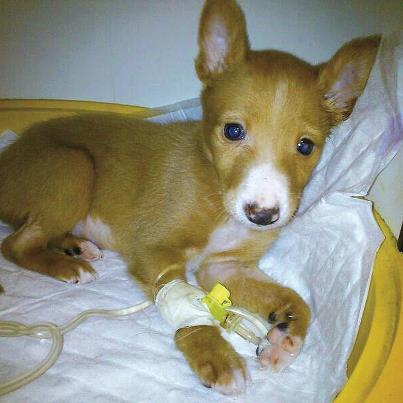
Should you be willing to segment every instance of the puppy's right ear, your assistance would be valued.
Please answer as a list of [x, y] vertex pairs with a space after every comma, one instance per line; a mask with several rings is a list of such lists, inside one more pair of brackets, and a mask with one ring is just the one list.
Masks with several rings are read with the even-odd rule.
[[204, 7], [201, 17], [198, 40], [199, 46], [199, 54], [195, 63], [196, 71], [199, 78], [206, 85], [213, 79], [232, 66], [243, 60], [249, 48], [249, 43], [246, 30], [246, 25], [243, 13], [235, 0], [207, 0]]
[[324, 96], [324, 106], [331, 114], [332, 125], [336, 125], [349, 117], [358, 98], [364, 90], [366, 84], [375, 59], [381, 38], [376, 35], [368, 37], [355, 39], [346, 44], [325, 64], [319, 66], [319, 84]]

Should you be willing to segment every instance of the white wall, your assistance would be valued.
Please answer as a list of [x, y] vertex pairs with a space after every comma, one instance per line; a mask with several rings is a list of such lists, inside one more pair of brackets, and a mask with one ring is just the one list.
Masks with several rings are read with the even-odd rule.
[[[198, 19], [203, 0], [0, 0], [0, 98], [51, 98], [82, 99], [155, 106], [198, 96], [199, 84], [194, 75], [193, 61], [197, 53], [196, 42]], [[239, 0], [246, 14], [252, 46], [256, 48], [272, 47], [290, 51], [312, 62], [318, 62], [328, 58], [344, 42], [358, 36], [393, 30], [403, 19], [403, 8], [400, 0]]]
[[[199, 84], [194, 74], [193, 61], [197, 54], [196, 41], [198, 20], [203, 0], [0, 0], [0, 98], [55, 98], [92, 100], [151, 106], [162, 105], [198, 96]], [[252, 46], [257, 49], [270, 47], [289, 51], [314, 63], [326, 60], [345, 42], [354, 37], [392, 31], [403, 26], [403, 6], [400, 0], [238, 0], [245, 11]], [[403, 151], [373, 188], [372, 196], [396, 234], [401, 226], [403, 202], [403, 158]]]

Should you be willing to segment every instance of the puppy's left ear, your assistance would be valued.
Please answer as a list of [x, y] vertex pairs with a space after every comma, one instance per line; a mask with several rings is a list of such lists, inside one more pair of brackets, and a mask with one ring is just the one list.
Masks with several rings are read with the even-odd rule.
[[240, 62], [244, 59], [249, 48], [249, 43], [247, 35], [245, 19], [242, 11], [235, 0], [206, 0], [201, 16], [198, 41], [199, 45], [199, 54], [195, 63], [196, 71], [200, 80], [206, 85], [213, 79]]
[[369, 37], [356, 39], [346, 44], [325, 64], [319, 66], [319, 83], [324, 99], [326, 109], [331, 112], [332, 120], [332, 124], [336, 125], [350, 116], [356, 101], [364, 89], [374, 62], [380, 41], [380, 36], [373, 36]]

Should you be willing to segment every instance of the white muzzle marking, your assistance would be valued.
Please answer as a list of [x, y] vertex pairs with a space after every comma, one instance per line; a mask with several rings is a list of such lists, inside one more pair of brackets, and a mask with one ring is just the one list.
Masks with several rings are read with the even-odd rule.
[[[270, 162], [265, 164], [257, 165], [250, 168], [238, 188], [232, 196], [229, 205], [234, 217], [242, 223], [252, 228], [259, 229], [269, 229], [276, 228], [285, 224], [290, 219], [290, 205], [289, 201], [290, 197], [289, 185], [287, 177], [276, 169]], [[264, 226], [259, 226], [250, 222], [245, 214], [244, 208], [248, 204], [255, 204], [264, 209], [270, 209], [279, 208], [279, 218], [275, 223]]]

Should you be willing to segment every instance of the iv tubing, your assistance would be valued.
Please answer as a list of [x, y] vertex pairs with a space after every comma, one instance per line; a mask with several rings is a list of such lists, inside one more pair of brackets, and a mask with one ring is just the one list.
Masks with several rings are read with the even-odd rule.
[[[64, 340], [64, 334], [72, 330], [78, 326], [84, 321], [94, 316], [111, 318], [128, 315], [145, 309], [153, 303], [149, 301], [145, 301], [134, 306], [121, 309], [113, 309], [109, 310], [101, 309], [95, 309], [84, 311], [62, 326], [58, 326], [50, 322], [46, 322], [30, 326], [12, 321], [0, 321], [0, 337], [9, 337], [28, 336], [41, 339], [52, 339], [52, 344], [51, 349], [45, 358], [36, 366], [31, 370], [19, 376], [13, 380], [0, 384], [0, 396], [1, 396], [16, 390], [36, 379], [47, 371], [57, 360], [63, 348]], [[260, 318], [239, 307], [227, 307], [226, 310], [253, 324], [262, 336], [266, 334], [268, 330], [266, 322]], [[261, 339], [254, 334], [248, 327], [238, 322], [238, 328], [231, 329], [240, 335], [253, 343], [258, 345]]]
[[11, 321], [0, 321], [0, 337], [9, 337], [28, 336], [43, 339], [52, 339], [52, 344], [51, 349], [43, 361], [31, 370], [23, 374], [12, 380], [0, 384], [0, 396], [7, 394], [31, 382], [36, 379], [48, 370], [57, 360], [63, 348], [64, 339], [63, 335], [75, 328], [84, 321], [93, 316], [110, 317], [114, 317], [128, 315], [143, 310], [152, 304], [149, 300], [127, 308], [107, 310], [101, 309], [95, 309], [84, 311], [67, 323], [59, 327], [53, 323], [47, 322], [30, 326]]
[[[260, 333], [261, 337], [264, 337], [270, 329], [270, 325], [258, 316], [253, 314], [242, 308], [236, 307], [227, 307], [226, 311], [230, 312], [238, 316], [254, 325], [256, 329]], [[240, 323], [240, 329], [242, 333], [245, 332], [248, 334], [247, 340], [248, 340], [254, 344], [259, 345], [261, 338], [257, 337], [253, 331], [252, 333], [249, 328], [244, 326]], [[235, 329], [232, 329], [236, 332], [245, 338], [245, 336], [240, 333]]]

